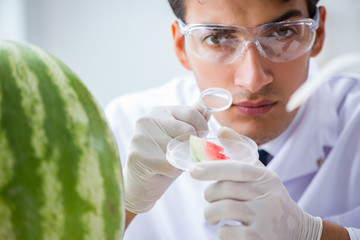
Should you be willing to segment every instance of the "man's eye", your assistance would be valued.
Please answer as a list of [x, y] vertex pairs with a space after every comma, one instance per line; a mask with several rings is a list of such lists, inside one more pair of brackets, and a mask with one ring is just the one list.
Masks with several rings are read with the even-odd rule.
[[269, 37], [279, 37], [284, 38], [289, 37], [295, 34], [296, 34], [296, 30], [295, 32], [294, 29], [290, 28], [284, 28], [286, 27], [277, 29], [270, 34]]
[[209, 35], [205, 37], [204, 37], [202, 41], [205, 42], [210, 45], [216, 45], [221, 43], [221, 39], [218, 36], [214, 35]]

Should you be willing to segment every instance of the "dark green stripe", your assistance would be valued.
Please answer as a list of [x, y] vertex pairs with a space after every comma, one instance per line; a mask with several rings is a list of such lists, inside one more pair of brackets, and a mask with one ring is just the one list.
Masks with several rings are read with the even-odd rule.
[[[79, 161], [83, 152], [90, 148], [95, 150], [99, 154], [101, 173], [103, 177], [105, 196], [105, 201], [102, 208], [106, 239], [113, 239], [122, 225], [124, 216], [119, 214], [123, 208], [122, 197], [122, 183], [117, 183], [116, 171], [121, 173], [120, 163], [114, 142], [108, 141], [111, 134], [98, 108], [91, 95], [86, 88], [63, 63], [58, 62], [59, 66], [64, 69], [66, 75], [71, 81], [71, 85], [78, 96], [90, 122], [84, 133], [73, 131], [81, 131], [76, 127], [77, 123], [67, 117], [67, 108], [62, 97], [61, 90], [50, 80], [52, 76], [43, 61], [35, 57], [36, 55], [31, 48], [21, 44], [16, 46], [22, 49], [22, 58], [39, 81], [38, 85], [46, 116], [44, 124], [46, 137], [50, 141], [46, 147], [46, 159], [37, 159], [31, 145], [31, 140], [34, 130], [29, 124], [24, 110], [21, 105], [21, 94], [15, 81], [9, 78], [11, 74], [8, 59], [8, 53], [0, 52], [0, 74], [2, 102], [1, 101], [2, 116], [0, 124], [0, 131], [4, 131], [11, 150], [16, 160], [14, 168], [14, 177], [0, 192], [12, 211], [12, 219], [13, 225], [16, 229], [16, 235], [18, 239], [33, 239], [40, 240], [44, 238], [42, 235], [40, 210], [46, 200], [43, 195], [41, 177], [35, 174], [40, 165], [40, 161], [55, 161], [59, 168], [57, 176], [62, 187], [61, 194], [64, 200], [63, 206], [65, 219], [64, 227], [66, 232], [58, 234], [67, 240], [72, 239], [82, 240], [90, 229], [81, 221], [84, 214], [90, 212], [97, 214], [94, 206], [80, 196], [76, 189], [79, 181]], [[88, 141], [81, 147], [74, 143], [74, 139], [80, 134], [87, 134]], [[23, 70], [24, 76], [28, 69], [20, 69], [20, 65], [17, 65], [18, 71]], [[53, 157], [58, 154], [59, 160]], [[114, 167], [115, 166], [119, 169], [115, 171]], [[31, 166], [28, 161], [32, 161]]]
[[[99, 155], [100, 167], [101, 174], [103, 178], [103, 185], [105, 193], [105, 201], [103, 205], [103, 215], [106, 239], [115, 239], [115, 235], [119, 232], [119, 226], [123, 226], [123, 217], [120, 213], [123, 208], [121, 200], [122, 188], [122, 183], [117, 182], [116, 173], [117, 172], [121, 172], [120, 160], [115, 143], [115, 141], [111, 142], [107, 141], [112, 138], [112, 136], [108, 126], [103, 117], [103, 113], [101, 112], [92, 96], [84, 85], [79, 81], [74, 79], [71, 83], [72, 88], [78, 93], [78, 97], [89, 119], [89, 127], [88, 136], [90, 147], [96, 151]], [[63, 63], [59, 63], [60, 67], [67, 70], [65, 72], [69, 80], [73, 74]], [[117, 171], [114, 166], [118, 167]]]
[[[11, 54], [7, 51], [0, 51], [0, 79], [2, 87], [0, 93], [3, 99], [1, 103], [2, 115], [0, 126], [0, 131], [4, 131], [10, 148], [15, 160], [13, 171], [14, 171], [12, 180], [2, 188], [0, 193], [12, 211], [12, 221], [17, 239], [36, 239], [41, 240], [41, 229], [39, 212], [42, 202], [40, 187], [42, 183], [40, 178], [35, 172], [41, 161], [35, 157], [34, 151], [31, 145], [32, 129], [26, 117], [25, 112], [21, 105], [22, 96], [20, 90], [12, 76], [11, 67], [9, 61]], [[20, 65], [15, 66], [22, 77], [26, 77], [26, 74]]]
[[[65, 220], [63, 238], [64, 240], [75, 239], [79, 240], [83, 239], [86, 233], [81, 218], [85, 212], [93, 209], [89, 202], [79, 196], [76, 189], [77, 182], [81, 180], [78, 175], [79, 171], [78, 167], [80, 158], [83, 150], [77, 147], [74, 141], [75, 135], [73, 131], [76, 123], [72, 122], [71, 119], [67, 118], [66, 104], [62, 98], [60, 93], [65, 89], [59, 89], [51, 79], [52, 77], [49, 70], [42, 60], [33, 57], [34, 53], [24, 51], [23, 57], [31, 69], [39, 80], [39, 91], [43, 101], [46, 115], [44, 124], [46, 136], [49, 141], [46, 151], [46, 155], [50, 160], [57, 150], [59, 154], [58, 165], [59, 167], [58, 178], [62, 186], [62, 194], [64, 201]], [[86, 148], [89, 146], [82, 146]]]

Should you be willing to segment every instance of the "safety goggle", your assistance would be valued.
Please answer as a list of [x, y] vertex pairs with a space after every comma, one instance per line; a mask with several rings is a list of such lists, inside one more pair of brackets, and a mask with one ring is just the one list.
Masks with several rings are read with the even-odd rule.
[[185, 36], [186, 44], [193, 52], [197, 57], [205, 61], [223, 65], [232, 63], [244, 53], [247, 46], [252, 43], [255, 44], [260, 54], [274, 62], [284, 62], [292, 60], [301, 56], [311, 49], [316, 37], [316, 30], [319, 25], [319, 14], [317, 8], [314, 19], [307, 18], [305, 19], [292, 20], [263, 24], [252, 29], [234, 25], [210, 24], [185, 24], [182, 20], [178, 19], [179, 28], [181, 33]]

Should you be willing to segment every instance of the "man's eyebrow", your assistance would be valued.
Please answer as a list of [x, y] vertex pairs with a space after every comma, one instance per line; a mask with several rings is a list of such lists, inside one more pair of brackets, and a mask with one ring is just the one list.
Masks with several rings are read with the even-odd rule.
[[293, 17], [302, 17], [304, 16], [302, 12], [299, 10], [289, 10], [289, 11], [285, 13], [279, 17], [275, 19], [272, 21], [270, 22], [279, 22], [287, 20]]

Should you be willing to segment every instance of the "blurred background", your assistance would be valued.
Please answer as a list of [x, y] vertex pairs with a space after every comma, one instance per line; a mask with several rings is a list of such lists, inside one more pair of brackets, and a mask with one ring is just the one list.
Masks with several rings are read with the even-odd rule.
[[[134, 0], [130, 1], [120, 0], [0, 0], [0, 38], [24, 41], [37, 45], [61, 59], [79, 75], [103, 108], [116, 96], [161, 85], [173, 77], [187, 72], [177, 60], [172, 46], [171, 23], [175, 18], [166, 0]], [[328, 14], [327, 23], [327, 36], [323, 51], [316, 59], [320, 66], [336, 56], [355, 51], [360, 52], [360, 0], [320, 0], [320, 5], [326, 6]]]

